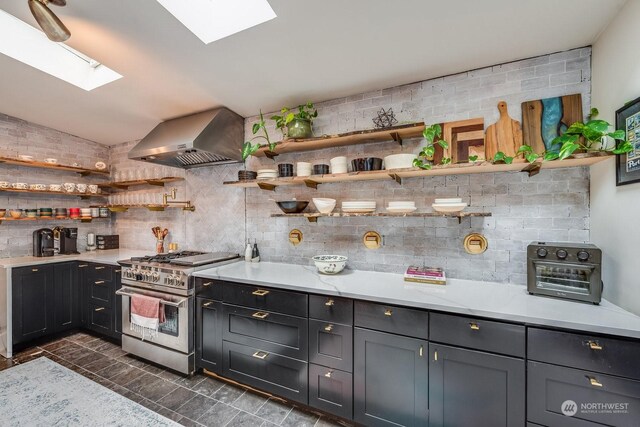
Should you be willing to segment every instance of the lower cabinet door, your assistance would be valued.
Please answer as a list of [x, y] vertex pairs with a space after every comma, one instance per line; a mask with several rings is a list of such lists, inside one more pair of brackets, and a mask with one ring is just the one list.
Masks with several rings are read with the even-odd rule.
[[72, 329], [78, 327], [80, 323], [79, 318], [79, 301], [76, 263], [72, 262], [53, 264], [54, 300], [53, 299], [54, 322], [54, 332], [60, 332]]
[[113, 318], [111, 309], [103, 306], [94, 305], [90, 304], [88, 308], [88, 328], [96, 332], [109, 336], [113, 336], [113, 326], [112, 324]]
[[529, 361], [528, 368], [527, 412], [529, 421], [550, 427], [597, 426], [603, 425], [624, 427], [638, 426], [640, 418], [640, 381], [601, 374], [583, 370]]
[[308, 373], [307, 362], [272, 353], [249, 346], [223, 341], [223, 376], [291, 400], [306, 404], [308, 403]]
[[317, 365], [309, 364], [309, 406], [314, 407], [343, 418], [352, 419], [353, 388], [352, 374], [342, 371]]
[[525, 362], [521, 359], [430, 343], [429, 352], [429, 412], [429, 426], [465, 427], [474, 425], [498, 427], [505, 426], [523, 426], [525, 422]]
[[429, 421], [428, 394], [429, 367], [428, 362], [428, 341], [359, 328], [355, 328], [354, 337], [354, 420], [368, 426], [427, 426]]
[[198, 297], [197, 299], [196, 318], [196, 364], [198, 368], [203, 368], [218, 374], [222, 374], [222, 326], [223, 322], [222, 311], [222, 303], [220, 302]]

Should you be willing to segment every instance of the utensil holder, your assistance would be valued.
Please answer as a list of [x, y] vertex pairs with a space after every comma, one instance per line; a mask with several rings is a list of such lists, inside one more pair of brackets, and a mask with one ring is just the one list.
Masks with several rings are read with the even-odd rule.
[[159, 254], [164, 253], [164, 240], [162, 239], [158, 239], [156, 243], [156, 252]]

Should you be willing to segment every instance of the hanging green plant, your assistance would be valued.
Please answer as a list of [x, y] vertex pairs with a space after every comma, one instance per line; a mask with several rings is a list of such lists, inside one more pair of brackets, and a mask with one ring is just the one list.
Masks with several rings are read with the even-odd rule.
[[[426, 170], [432, 169], [432, 164], [436, 149], [436, 144], [444, 149], [448, 149], [449, 147], [448, 143], [443, 138], [435, 142], [436, 138], [440, 138], [442, 134], [442, 130], [440, 124], [433, 124], [433, 125], [426, 127], [423, 132], [423, 136], [426, 141], [426, 145], [423, 147], [418, 156], [413, 162], [413, 166]], [[449, 158], [443, 158], [441, 162], [444, 164], [449, 164], [452, 160]]]
[[[276, 147], [276, 143], [270, 140], [268, 132], [266, 128], [266, 123], [263, 116], [263, 113], [260, 111], [259, 121], [253, 124], [252, 129], [252, 134], [255, 135], [261, 130], [263, 131], [263, 135], [259, 135], [255, 136], [243, 144], [242, 153], [242, 157], [243, 161], [257, 152], [260, 148], [264, 146], [268, 146], [270, 151], [274, 151]], [[252, 142], [258, 139], [264, 139], [267, 143], [263, 145], [257, 142], [253, 145]]]

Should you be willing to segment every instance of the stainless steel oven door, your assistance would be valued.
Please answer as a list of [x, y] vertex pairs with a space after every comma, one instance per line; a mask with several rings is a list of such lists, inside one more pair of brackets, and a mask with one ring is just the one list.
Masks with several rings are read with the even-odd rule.
[[123, 287], [115, 292], [122, 297], [122, 320], [123, 334], [143, 340], [142, 334], [131, 329], [130, 311], [131, 303], [131, 296], [137, 294], [149, 296], [162, 299], [165, 312], [166, 322], [160, 325], [157, 336], [151, 339], [145, 336], [144, 340], [154, 344], [169, 348], [187, 354], [191, 352], [189, 334], [190, 320], [194, 314], [190, 312], [193, 308], [193, 296], [186, 297], [157, 292], [144, 289], [128, 287]]

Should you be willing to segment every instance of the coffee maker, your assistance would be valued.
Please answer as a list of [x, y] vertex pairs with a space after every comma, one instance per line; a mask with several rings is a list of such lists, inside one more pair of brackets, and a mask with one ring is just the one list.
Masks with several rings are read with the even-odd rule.
[[44, 229], [39, 229], [33, 232], [33, 255], [36, 257], [46, 257], [54, 255], [54, 237], [52, 229], [42, 228]]
[[71, 228], [57, 227], [53, 229], [54, 233], [54, 245], [56, 252], [62, 255], [71, 254], [78, 254], [77, 248], [78, 228]]

